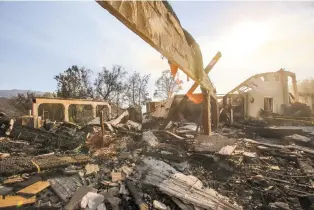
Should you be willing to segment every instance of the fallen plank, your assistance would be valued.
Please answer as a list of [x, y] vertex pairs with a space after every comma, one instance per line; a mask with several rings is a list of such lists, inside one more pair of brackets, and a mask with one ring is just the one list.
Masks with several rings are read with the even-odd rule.
[[246, 127], [245, 125], [244, 130], [258, 134], [260, 136], [268, 138], [281, 138], [287, 136], [294, 135], [292, 134], [297, 134], [301, 135], [305, 133], [303, 131], [302, 129], [294, 128], [289, 129], [281, 128], [265, 127], [247, 126]]
[[42, 181], [42, 178], [40, 176], [36, 175], [37, 176], [33, 176], [26, 180], [21, 182], [18, 182], [13, 185], [15, 187], [13, 188], [17, 188], [21, 189], [31, 185], [39, 181]]
[[19, 194], [31, 195], [35, 195], [45, 189], [50, 186], [50, 183], [47, 181], [39, 181], [35, 183], [25, 188], [24, 188], [17, 192]]
[[243, 141], [251, 143], [265, 146], [270, 147], [282, 149], [293, 149], [309, 153], [309, 154], [313, 154], [314, 156], [314, 150], [308, 148], [295, 145], [286, 145], [288, 146], [274, 144], [259, 142], [254, 140], [248, 139], [243, 139]]
[[297, 161], [300, 168], [306, 175], [313, 175], [314, 173], [314, 168], [312, 166], [310, 161], [306, 159], [297, 158]]
[[24, 178], [20, 177], [12, 177], [7, 179], [2, 183], [7, 184], [11, 184], [24, 181]]
[[78, 187], [82, 186], [82, 184], [79, 177], [76, 174], [75, 176], [69, 177], [60, 177], [52, 179], [49, 180], [51, 189], [52, 189], [63, 202], [68, 202], [70, 198], [71, 198]]
[[154, 133], [164, 133], [170, 135], [170, 136], [179, 140], [183, 140], [186, 139], [173, 133], [169, 131], [163, 130], [150, 130]]
[[207, 209], [226, 210], [233, 210], [241, 209], [243, 208], [234, 203], [231, 203], [228, 198], [221, 195], [213, 189], [209, 188], [204, 188], [202, 182], [197, 178], [193, 176], [187, 176], [175, 170], [173, 167], [166, 163], [152, 158], [145, 158], [143, 162], [146, 168], [145, 175], [143, 182], [154, 186], [158, 187], [160, 191], [170, 196], [181, 200], [185, 203]]
[[307, 143], [311, 141], [311, 139], [305, 136], [300, 135], [296, 134], [294, 134], [290, 136], [287, 136], [284, 138], [289, 139], [296, 141], [298, 141], [302, 142]]
[[129, 115], [128, 111], [124, 111], [118, 118], [105, 122], [106, 124], [110, 124], [115, 126], [119, 124], [123, 119], [129, 116]]
[[0, 197], [0, 208], [6, 208], [15, 207], [17, 208], [25, 205], [32, 204], [36, 202], [36, 197], [34, 196], [28, 199], [20, 196], [6, 196], [5, 199], [4, 199]]
[[111, 124], [104, 122], [106, 123], [104, 123], [111, 132], [114, 132], [114, 129]]
[[126, 124], [127, 125], [129, 125], [136, 130], [141, 130], [142, 129], [142, 125], [139, 123], [129, 120], [128, 120]]
[[270, 156], [278, 157], [289, 160], [297, 160], [297, 157], [302, 155], [298, 154], [297, 154], [294, 152], [284, 151], [280, 149], [275, 148], [271, 148], [264, 146], [260, 146], [262, 145], [258, 146], [257, 145], [257, 149], [259, 149], [262, 153], [267, 155]]
[[182, 200], [205, 209], [219, 209], [223, 210], [232, 209], [240, 209], [240, 208], [228, 203], [221, 197], [220, 197], [218, 193], [212, 189], [202, 189], [196, 185], [192, 184], [198, 182], [191, 179], [192, 177], [187, 176], [178, 174], [166, 180], [159, 185], [159, 189], [163, 192], [169, 195], [174, 196]]
[[57, 154], [59, 155], [52, 155], [40, 157], [24, 156], [26, 157], [9, 157], [4, 159], [0, 161], [0, 175], [8, 175], [17, 174], [25, 172], [31, 172], [39, 170], [36, 166], [37, 165], [39, 166], [40, 170], [42, 170], [60, 167], [67, 167], [65, 166], [81, 163], [86, 163], [90, 161], [90, 157], [86, 155], [81, 154], [69, 155], [61, 155]]

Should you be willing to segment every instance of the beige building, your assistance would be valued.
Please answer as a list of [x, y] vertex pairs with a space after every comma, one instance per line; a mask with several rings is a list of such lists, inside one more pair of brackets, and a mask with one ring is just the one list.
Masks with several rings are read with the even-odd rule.
[[[261, 115], [261, 110], [268, 112], [282, 114], [283, 112], [284, 105], [288, 105], [292, 102], [299, 101], [299, 95], [296, 81], [296, 77], [294, 73], [281, 69], [276, 72], [269, 72], [255, 75], [249, 78], [225, 95], [223, 97], [223, 109], [229, 109], [231, 116], [232, 121], [233, 119], [233, 113], [237, 112], [238, 116], [246, 119], [249, 118], [257, 118]], [[293, 86], [292, 87], [292, 91], [289, 91], [289, 85]]]

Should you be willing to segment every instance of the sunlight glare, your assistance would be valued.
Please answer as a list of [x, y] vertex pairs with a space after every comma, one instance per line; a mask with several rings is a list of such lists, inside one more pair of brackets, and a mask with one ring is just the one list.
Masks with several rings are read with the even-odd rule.
[[250, 22], [246, 21], [248, 22], [242, 22], [234, 26], [234, 27], [231, 31], [230, 35], [227, 35], [227, 40], [224, 45], [225, 45], [224, 50], [225, 53], [231, 54], [234, 56], [242, 56], [250, 54], [259, 49], [262, 45], [266, 43], [269, 38], [269, 31], [267, 25], [260, 22]]

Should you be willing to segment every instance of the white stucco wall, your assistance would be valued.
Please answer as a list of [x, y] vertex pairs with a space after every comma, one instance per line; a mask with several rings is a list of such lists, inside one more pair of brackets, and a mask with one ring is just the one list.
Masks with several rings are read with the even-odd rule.
[[[268, 97], [273, 98], [273, 112], [276, 113], [280, 113], [281, 109], [281, 105], [283, 104], [283, 93], [281, 81], [279, 76], [278, 82], [277, 79], [276, 81], [275, 75], [280, 75], [275, 73], [267, 75], [267, 77], [268, 81], [264, 81], [260, 78], [252, 80], [254, 81], [252, 82], [258, 86], [252, 90], [247, 92], [248, 95], [246, 103], [247, 107], [247, 111], [246, 116], [248, 117], [252, 117], [256, 118], [259, 117], [260, 109], [264, 109], [264, 97]], [[252, 97], [254, 98], [254, 102], [253, 103], [249, 102]]]

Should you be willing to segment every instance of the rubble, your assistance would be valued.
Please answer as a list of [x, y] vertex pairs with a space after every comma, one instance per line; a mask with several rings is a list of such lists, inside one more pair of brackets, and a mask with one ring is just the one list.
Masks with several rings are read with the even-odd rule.
[[[4, 134], [0, 141], [0, 152], [6, 156], [0, 160], [0, 190], [2, 197], [0, 207], [13, 207], [20, 201], [26, 206], [37, 208], [76, 209], [80, 208], [99, 209], [204, 209], [308, 209], [311, 204], [311, 196], [314, 192], [314, 181], [312, 180], [314, 171], [312, 159], [314, 152], [313, 135], [300, 128], [294, 128], [287, 131], [281, 128], [276, 130], [276, 135], [266, 133], [274, 138], [266, 138], [242, 126], [223, 127], [210, 136], [200, 135], [196, 131], [197, 125], [192, 123], [174, 123], [166, 130], [142, 130], [140, 122], [130, 121], [125, 112], [117, 118], [106, 122], [102, 133], [100, 125], [77, 126], [73, 124], [56, 123], [47, 129], [34, 129], [14, 124], [9, 137]], [[262, 131], [268, 132], [269, 128]]]
[[235, 143], [235, 139], [230, 139], [224, 136], [217, 133], [214, 133], [210, 136], [204, 135], [200, 135], [195, 138], [194, 143], [194, 151], [199, 152], [212, 152], [216, 151], [218, 152], [222, 147]]
[[79, 207], [79, 205], [81, 201], [86, 194], [90, 192], [97, 192], [97, 189], [90, 187], [86, 186], [82, 186], [77, 189], [77, 190], [71, 198], [71, 200], [69, 202], [65, 207], [66, 210], [71, 210], [80, 208]]
[[223, 147], [219, 150], [218, 154], [225, 155], [230, 155], [235, 151], [236, 147], [236, 145], [232, 146], [228, 145], [224, 147]]
[[73, 196], [77, 189], [78, 188], [82, 186], [82, 182], [81, 184], [80, 179], [78, 176], [74, 176], [70, 177], [59, 177], [51, 179], [49, 181], [52, 191], [64, 202], [68, 202], [71, 197]]
[[1, 198], [0, 196], [0, 208], [12, 208], [27, 205], [32, 204], [36, 202], [36, 197], [34, 196], [30, 198], [25, 198], [21, 196], [6, 196], [5, 198]]
[[46, 181], [39, 181], [22, 189], [17, 192], [17, 194], [24, 195], [35, 195], [45, 189], [50, 186], [50, 183]]
[[142, 135], [143, 141], [145, 141], [149, 146], [153, 147], [156, 147], [159, 143], [157, 137], [150, 131], [145, 131], [147, 132], [143, 132], [143, 137]]
[[111, 175], [112, 182], [115, 182], [120, 181], [125, 179], [125, 178], [121, 172], [112, 172]]
[[91, 174], [96, 173], [99, 171], [99, 166], [96, 164], [87, 164], [85, 167], [86, 172], [85, 175], [87, 176]]
[[299, 145], [304, 145], [311, 144], [311, 138], [304, 136], [296, 134], [292, 134], [294, 135], [286, 136], [285, 139], [288, 139], [286, 140], [290, 141]]
[[104, 196], [93, 192], [88, 192], [82, 199], [81, 203], [81, 207], [85, 209], [88, 207], [88, 209], [93, 210], [104, 210], [105, 208], [103, 203], [104, 199]]
[[236, 204], [229, 203], [228, 199], [224, 197], [214, 190], [212, 189], [204, 189], [201, 181], [195, 177], [190, 175], [188, 176], [178, 172], [172, 167], [162, 161], [160, 161], [150, 158], [145, 158], [143, 161], [148, 171], [144, 178], [144, 182], [151, 185], [158, 187], [163, 193], [176, 197], [188, 203], [207, 209], [242, 209]]
[[80, 154], [63, 155], [53, 155], [44, 157], [28, 156], [21, 157], [17, 156], [14, 156], [3, 159], [0, 163], [0, 175], [10, 175], [18, 173], [32, 172], [50, 169], [64, 167], [73, 164], [79, 164], [86, 163], [90, 161], [90, 157], [86, 155]]

